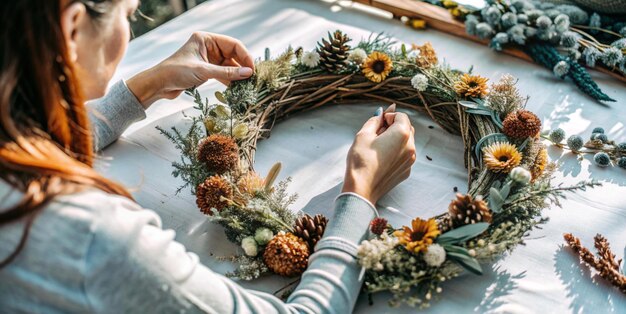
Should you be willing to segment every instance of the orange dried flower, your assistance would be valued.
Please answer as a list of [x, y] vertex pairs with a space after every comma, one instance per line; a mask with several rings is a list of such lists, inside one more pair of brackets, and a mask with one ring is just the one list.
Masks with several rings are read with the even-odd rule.
[[510, 137], [520, 139], [531, 137], [535, 137], [539, 133], [541, 129], [541, 120], [532, 112], [527, 110], [521, 109], [508, 114], [503, 122], [503, 133]]
[[489, 80], [478, 75], [473, 76], [466, 73], [461, 78], [454, 86], [456, 93], [461, 96], [466, 97], [481, 98], [487, 95], [487, 88], [488, 90], [487, 81]]
[[201, 141], [198, 148], [197, 159], [205, 164], [208, 170], [215, 173], [220, 174], [237, 169], [239, 164], [239, 150], [238, 146], [233, 138], [229, 136], [218, 134], [213, 134]]
[[218, 212], [222, 210], [228, 205], [228, 201], [225, 199], [232, 199], [233, 195], [233, 189], [230, 183], [225, 179], [220, 176], [216, 175], [208, 178], [196, 187], [196, 204], [204, 215], [213, 215], [213, 209], [216, 209]]

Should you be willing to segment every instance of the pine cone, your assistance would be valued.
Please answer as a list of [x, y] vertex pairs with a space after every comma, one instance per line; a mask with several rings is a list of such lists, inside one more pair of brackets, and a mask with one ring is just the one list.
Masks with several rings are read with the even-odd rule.
[[453, 229], [464, 225], [477, 223], [480, 222], [486, 222], [490, 223], [492, 219], [491, 213], [485, 201], [483, 201], [482, 196], [478, 196], [474, 200], [470, 194], [463, 195], [457, 192], [456, 199], [450, 203], [448, 210], [450, 217], [450, 225]]
[[328, 42], [326, 39], [322, 39], [321, 44], [319, 41], [317, 50], [320, 56], [320, 66], [329, 72], [334, 73], [342, 70], [345, 66], [345, 61], [348, 56], [348, 51], [350, 48], [346, 43], [350, 41], [346, 34], [343, 34], [340, 30], [336, 30], [332, 35], [328, 33]]
[[316, 244], [322, 237], [326, 227], [328, 220], [326, 217], [320, 214], [316, 215], [312, 217], [306, 213], [305, 215], [297, 219], [295, 223], [294, 230], [294, 234], [304, 240], [308, 242], [310, 250], [313, 251]]
[[541, 128], [541, 120], [533, 113], [527, 110], [522, 109], [508, 114], [503, 122], [503, 133], [510, 137], [515, 138], [521, 139], [536, 136], [539, 132]]
[[263, 257], [265, 263], [271, 271], [282, 276], [291, 277], [299, 275], [307, 268], [310, 251], [306, 242], [300, 238], [291, 233], [280, 232], [268, 243], [265, 249]]

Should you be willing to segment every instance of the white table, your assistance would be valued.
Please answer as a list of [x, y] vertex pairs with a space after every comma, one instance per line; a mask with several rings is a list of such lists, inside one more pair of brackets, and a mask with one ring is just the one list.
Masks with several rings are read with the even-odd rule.
[[[255, 56], [262, 57], [267, 46], [275, 55], [290, 45], [313, 49], [317, 40], [336, 29], [342, 29], [356, 41], [372, 32], [384, 32], [407, 44], [431, 41], [440, 56], [456, 68], [467, 69], [473, 64], [477, 72], [494, 80], [506, 72], [518, 77], [521, 91], [531, 96], [528, 107], [544, 120], [544, 129], [560, 126], [569, 134], [581, 133], [586, 138], [594, 126], [604, 126], [611, 138], [626, 142], [626, 89], [623, 84], [599, 75], [596, 79], [605, 92], [619, 101], [604, 108], [582, 94], [572, 84], [560, 81], [543, 68], [507, 56], [496, 54], [485, 47], [432, 30], [421, 32], [412, 30], [382, 14], [361, 11], [348, 2], [265, 0], [214, 0], [203, 4], [149, 33], [132, 41], [129, 50], [114, 79], [126, 78], [158, 62], [176, 50], [193, 31], [200, 30], [226, 34], [241, 39]], [[482, 277], [467, 275], [445, 284], [443, 298], [426, 312], [446, 313], [467, 312], [513, 312], [526, 313], [547, 312], [626, 313], [626, 297], [590, 271], [579, 267], [579, 259], [563, 246], [562, 233], [571, 232], [580, 237], [585, 245], [592, 248], [592, 238], [598, 231], [610, 239], [617, 254], [622, 256], [626, 241], [626, 171], [618, 168], [601, 169], [591, 164], [589, 158], [580, 163], [560, 150], [553, 148], [549, 150], [550, 158], [563, 163], [555, 181], [569, 183], [592, 178], [602, 181], [605, 187], [573, 196], [563, 203], [564, 209], [553, 208], [545, 213], [551, 218], [543, 229], [532, 232], [526, 246], [522, 246], [487, 269]], [[233, 267], [214, 258], [236, 252], [239, 248], [226, 240], [220, 227], [207, 223], [196, 207], [194, 197], [187, 191], [174, 194], [181, 181], [172, 177], [170, 163], [180, 157], [171, 144], [155, 130], [154, 125], [184, 127], [181, 112], [192, 106], [190, 97], [183, 96], [173, 101], [159, 101], [148, 110], [148, 119], [135, 125], [117, 142], [104, 151], [98, 167], [104, 174], [134, 188], [134, 195], [140, 204], [159, 213], [166, 228], [177, 230], [177, 239], [201, 257], [203, 263], [221, 273]], [[311, 213], [328, 212], [341, 183], [347, 150], [357, 129], [374, 112], [376, 103], [353, 106], [334, 106], [296, 116], [276, 126], [271, 139], [260, 142], [255, 168], [264, 174], [276, 160], [284, 163], [280, 178], [294, 177], [289, 189], [301, 196], [293, 208]], [[412, 176], [380, 201], [382, 205], [400, 209], [396, 213], [382, 209], [382, 213], [398, 226], [416, 215], [428, 217], [446, 209], [456, 187], [465, 192], [467, 186], [460, 139], [445, 133], [424, 117], [412, 115], [416, 130], [417, 159]], [[376, 295], [374, 307], [369, 306], [364, 295], [358, 302], [355, 312], [414, 312], [409, 308], [391, 309], [386, 306], [386, 295]], [[254, 282], [241, 284], [272, 293], [290, 280], [271, 276]], [[214, 91], [224, 89], [220, 84], [213, 82], [201, 87], [202, 94], [212, 97]]]

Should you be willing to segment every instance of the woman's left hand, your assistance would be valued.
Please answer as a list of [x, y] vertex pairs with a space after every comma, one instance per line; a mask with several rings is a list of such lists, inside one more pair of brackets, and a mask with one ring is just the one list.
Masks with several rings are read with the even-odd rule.
[[195, 32], [185, 44], [172, 55], [157, 65], [138, 74], [125, 82], [146, 109], [155, 101], [163, 98], [172, 99], [177, 97], [186, 89], [200, 85], [211, 79], [216, 79], [228, 86], [231, 81], [245, 79], [251, 76], [254, 70], [254, 62], [244, 45], [238, 40], [227, 36], [203, 32]]

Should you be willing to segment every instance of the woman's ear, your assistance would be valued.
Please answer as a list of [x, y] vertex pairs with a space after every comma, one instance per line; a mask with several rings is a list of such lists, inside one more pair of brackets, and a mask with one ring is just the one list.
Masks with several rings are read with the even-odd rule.
[[84, 30], [85, 21], [87, 17], [86, 7], [81, 2], [74, 2], [65, 8], [61, 13], [61, 26], [67, 48], [68, 54], [72, 62], [76, 62], [78, 57], [77, 48], [78, 50], [78, 42], [82, 37]]

